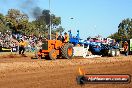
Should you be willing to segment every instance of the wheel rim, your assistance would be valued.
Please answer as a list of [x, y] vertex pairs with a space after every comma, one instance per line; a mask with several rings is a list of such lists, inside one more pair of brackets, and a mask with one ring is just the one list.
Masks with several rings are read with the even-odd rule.
[[55, 59], [56, 59], [57, 56], [55, 52], [54, 52], [50, 55]]
[[68, 56], [72, 56], [73, 52], [72, 54], [73, 50], [72, 48], [68, 48]]

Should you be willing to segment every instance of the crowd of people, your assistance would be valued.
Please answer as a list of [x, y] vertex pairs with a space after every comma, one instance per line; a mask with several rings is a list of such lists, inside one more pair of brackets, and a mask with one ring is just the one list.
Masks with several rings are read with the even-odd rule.
[[13, 39], [12, 36], [11, 32], [9, 31], [4, 32], [6, 33], [1, 33], [0, 31], [0, 46], [10, 48], [10, 47], [14, 47], [18, 46], [18, 42]]
[[35, 43], [39, 41], [40, 43], [42, 40], [42, 39], [40, 36], [39, 38], [35, 36], [30, 36], [22, 35], [18, 34], [20, 35], [16, 34], [12, 34], [11, 31], [7, 31], [4, 33], [0, 32], [0, 45], [1, 47], [10, 48], [15, 47], [18, 52], [19, 49], [19, 47], [21, 51], [20, 44], [21, 41], [23, 40], [25, 43], [24, 48], [26, 49], [24, 51], [30, 52], [34, 52], [35, 50]]

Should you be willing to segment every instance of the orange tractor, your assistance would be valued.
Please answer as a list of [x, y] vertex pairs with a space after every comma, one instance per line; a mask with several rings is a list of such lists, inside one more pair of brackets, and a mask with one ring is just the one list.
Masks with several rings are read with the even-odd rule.
[[73, 55], [73, 45], [69, 43], [63, 43], [62, 41], [58, 40], [46, 40], [42, 42], [42, 49], [40, 49], [39, 53], [38, 51], [38, 56], [42, 58], [47, 58], [47, 57], [52, 60], [54, 60], [59, 56], [67, 59], [71, 59]]

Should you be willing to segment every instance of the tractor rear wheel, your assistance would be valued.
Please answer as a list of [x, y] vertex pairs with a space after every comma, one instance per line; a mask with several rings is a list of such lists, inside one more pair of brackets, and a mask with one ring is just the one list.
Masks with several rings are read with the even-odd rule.
[[71, 44], [67, 43], [63, 46], [62, 46], [61, 50], [62, 54], [62, 58], [63, 57], [67, 59], [71, 59], [73, 56], [73, 45]]
[[49, 53], [49, 58], [52, 60], [56, 60], [57, 56], [55, 49], [52, 49]]

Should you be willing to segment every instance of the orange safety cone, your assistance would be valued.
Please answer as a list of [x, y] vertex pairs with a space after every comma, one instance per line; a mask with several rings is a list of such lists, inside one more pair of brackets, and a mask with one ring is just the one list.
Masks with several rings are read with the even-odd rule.
[[79, 74], [81, 75], [85, 75], [85, 73], [79, 66]]

